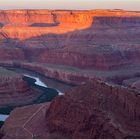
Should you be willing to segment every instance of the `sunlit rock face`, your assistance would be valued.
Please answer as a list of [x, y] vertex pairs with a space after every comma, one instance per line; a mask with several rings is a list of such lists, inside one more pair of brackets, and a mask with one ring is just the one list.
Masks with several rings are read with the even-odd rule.
[[[68, 92], [63, 96], [58, 96], [49, 104], [39, 104], [15, 109], [5, 123], [0, 132], [3, 138], [140, 138], [140, 103], [139, 88], [140, 84], [139, 80], [140, 74], [140, 16], [140, 12], [131, 12], [120, 10], [106, 10], [84, 11], [27, 10], [14, 10], [10, 11], [0, 11], [0, 65], [7, 66], [25, 68], [39, 73], [47, 77], [58, 79], [63, 81], [81, 86]], [[0, 95], [7, 94], [10, 98], [2, 100], [0, 105], [5, 103], [6, 101], [11, 102], [27, 101], [27, 99], [32, 99], [36, 94], [18, 74], [18, 78], [6, 78], [6, 82], [3, 82], [5, 78], [1, 77], [0, 88], [2, 92]], [[90, 81], [86, 85], [86, 81]], [[114, 84], [120, 84], [121, 86], [116, 85]], [[96, 79], [98, 79], [104, 80], [102, 81]]]
[[[45, 34], [54, 33], [58, 34], [63, 33], [61, 34], [67, 33], [71, 31], [86, 29], [91, 27], [93, 22], [99, 24], [98, 26], [106, 25], [106, 27], [108, 23], [112, 24], [112, 19], [113, 17], [113, 22], [118, 25], [122, 23], [121, 19], [119, 20], [114, 17], [116, 17], [120, 18], [121, 17], [132, 17], [133, 15], [133, 20], [130, 19], [126, 20], [124, 18], [123, 22], [124, 24], [128, 24], [128, 25], [132, 24], [131, 21], [137, 21], [137, 16], [139, 16], [140, 14], [137, 12], [131, 12], [115, 10], [114, 11], [108, 10], [104, 10], [84, 11], [64, 11], [35, 10], [13, 10], [9, 11], [0, 11], [0, 22], [3, 26], [3, 28], [2, 29], [6, 31], [6, 35], [7, 35], [11, 38], [27, 39], [28, 38]], [[99, 21], [94, 17], [101, 17]], [[109, 20], [106, 20], [105, 16], [106, 17], [110, 17]]]
[[[129, 12], [121, 10], [104, 10], [82, 11], [70, 11], [28, 10], [13, 10], [11, 11], [0, 11], [0, 22], [2, 26], [0, 30], [1, 46], [5, 46], [10, 47], [12, 46], [20, 48], [26, 58], [26, 60], [31, 62], [48, 63], [65, 65], [69, 65], [81, 68], [88, 69], [93, 69], [108, 70], [116, 68], [119, 68], [123, 65], [127, 65], [137, 63], [139, 63], [140, 55], [139, 41], [140, 31], [140, 12]], [[22, 52], [18, 52], [19, 58], [20, 58]]]
[[[56, 97], [50, 104], [42, 104], [18, 108], [12, 112], [10, 116], [6, 121], [0, 132], [4, 138], [87, 138], [140, 138], [140, 126], [139, 122], [140, 110], [139, 94], [140, 60], [140, 46], [139, 42], [140, 32], [140, 12], [129, 12], [121, 10], [106, 10], [84, 11], [71, 11], [25, 10], [14, 10], [12, 11], [0, 11], [0, 36], [1, 40], [0, 44], [1, 48], [0, 52], [0, 65], [7, 66], [25, 68], [39, 73], [47, 77], [53, 78], [77, 85], [81, 85], [81, 86], [69, 92], [65, 93], [65, 95]], [[20, 86], [25, 86], [22, 90], [24, 94], [24, 90], [29, 88], [24, 82], [24, 85], [20, 84]], [[103, 81], [108, 81], [108, 83], [100, 81], [96, 79], [100, 79]], [[114, 84], [119, 84], [122, 86], [117, 86]], [[87, 81], [91, 81], [86, 84]], [[122, 87], [123, 85], [127, 87]]]
[[[120, 69], [124, 66], [138, 64], [140, 59], [140, 47], [139, 43], [140, 31], [140, 12], [131, 12], [120, 10], [97, 10], [89, 11], [47, 10], [10, 10], [8, 11], [0, 11], [0, 21], [1, 25], [0, 32], [0, 43], [2, 55], [0, 55], [0, 61], [8, 61], [8, 60], [12, 61], [27, 62], [46, 65], [45, 64], [51, 63], [49, 64], [59, 65], [70, 66], [82, 69], [109, 71], [113, 70]], [[56, 74], [56, 78], [58, 77]]]

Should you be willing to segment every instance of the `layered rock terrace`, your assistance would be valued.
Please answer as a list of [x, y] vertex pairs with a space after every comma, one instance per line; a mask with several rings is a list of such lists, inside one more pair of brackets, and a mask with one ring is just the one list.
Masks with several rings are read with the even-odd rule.
[[32, 102], [34, 100], [40, 95], [38, 91], [34, 90], [33, 88], [28, 85], [28, 83], [23, 80], [22, 75], [20, 75], [14, 72], [7, 70], [3, 68], [0, 68], [0, 108], [3, 108], [9, 106], [10, 107], [25, 105]]
[[[15, 48], [18, 48], [17, 52], [18, 60], [23, 60], [31, 62], [48, 63], [65, 65], [69, 65], [81, 68], [90, 69], [111, 70], [109, 69], [119, 68], [123, 65], [128, 65], [134, 63], [139, 63], [140, 50], [139, 49], [139, 38], [140, 34], [139, 30], [140, 20], [140, 12], [132, 12], [120, 10], [104, 10], [82, 11], [62, 11], [37, 10], [14, 10], [12, 11], [0, 11], [0, 23], [3, 25], [0, 30], [1, 36], [1, 46], [11, 48], [12, 46], [11, 53]], [[11, 56], [6, 59], [17, 59]]]

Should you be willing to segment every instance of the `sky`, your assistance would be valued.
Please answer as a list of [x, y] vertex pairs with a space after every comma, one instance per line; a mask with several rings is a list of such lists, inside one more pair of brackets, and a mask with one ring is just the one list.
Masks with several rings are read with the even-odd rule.
[[121, 9], [135, 11], [140, 11], [140, 0], [0, 0], [0, 9], [70, 9], [81, 10], [98, 9]]

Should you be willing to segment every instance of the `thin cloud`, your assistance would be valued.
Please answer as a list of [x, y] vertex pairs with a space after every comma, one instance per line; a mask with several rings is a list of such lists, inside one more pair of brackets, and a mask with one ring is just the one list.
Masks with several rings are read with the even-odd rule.
[[80, 10], [85, 9], [117, 9], [134, 10], [140, 10], [140, 0], [0, 0], [0, 9], [79, 9], [77, 10], [82, 9]]

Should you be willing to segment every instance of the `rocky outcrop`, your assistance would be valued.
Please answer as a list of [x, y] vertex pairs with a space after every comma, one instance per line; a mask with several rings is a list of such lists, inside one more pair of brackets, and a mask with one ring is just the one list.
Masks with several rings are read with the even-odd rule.
[[[74, 66], [83, 69], [90, 69], [109, 70], [119, 68], [123, 66], [135, 63], [139, 63], [140, 55], [139, 41], [140, 31], [139, 27], [140, 23], [140, 12], [131, 12], [120, 10], [104, 10], [82, 11], [62, 11], [36, 10], [15, 10], [11, 11], [0, 11], [0, 21], [4, 26], [0, 29], [0, 37], [2, 41], [1, 46], [13, 46], [18, 48], [18, 56], [13, 57], [5, 56], [8, 59], [15, 59], [19, 58], [20, 61], [24, 59], [29, 62], [48, 63], [59, 64], [63, 65]], [[12, 55], [12, 49], [11, 52]]]
[[48, 77], [62, 81], [67, 82], [65, 83], [76, 85], [80, 85], [85, 83], [90, 80], [99, 79], [103, 81], [107, 81], [113, 83], [126, 86], [129, 86], [129, 84], [125, 84], [124, 80], [125, 81], [128, 81], [134, 78], [135, 79], [139, 78], [139, 72], [140, 66], [138, 65], [123, 66], [121, 69], [112, 70], [108, 71], [95, 70], [85, 69], [80, 69], [75, 67], [69, 66], [49, 64], [36, 63], [22, 62], [22, 63], [19, 61], [6, 61], [4, 62], [0, 62], [0, 65], [4, 67], [11, 67], [25, 69], [35, 72], [36, 72], [44, 76], [44, 77]]
[[10, 48], [10, 46], [8, 47], [0, 47], [0, 61], [14, 60], [12, 61], [17, 60], [21, 60], [21, 61], [25, 60], [24, 57], [24, 53], [22, 52], [23, 51], [17, 48]]
[[[6, 121], [4, 125], [1, 130], [1, 131], [4, 136], [3, 138], [49, 138], [140, 138], [140, 124], [139, 117], [140, 113], [139, 106], [140, 106], [139, 101], [140, 100], [139, 95], [140, 93], [134, 90], [118, 86], [114, 86], [103, 82], [94, 80], [72, 90], [68, 92], [63, 96], [59, 96], [55, 98], [49, 106], [44, 104], [36, 105], [31, 106], [27, 107], [18, 108], [12, 112], [10, 116]], [[26, 118], [21, 123], [22, 118]], [[20, 112], [24, 113], [19, 116]]]
[[22, 75], [17, 74], [14, 72], [1, 68], [0, 69], [0, 108], [10, 106], [18, 106], [30, 103], [34, 100], [40, 95], [39, 92], [40, 91], [35, 90], [32, 88], [23, 80]]
[[54, 133], [58, 132], [67, 133], [73, 138], [131, 138], [140, 137], [140, 133], [139, 128], [140, 128], [139, 119], [139, 115], [140, 111], [138, 105], [139, 107], [139, 92], [138, 92], [121, 87], [112, 86], [105, 83], [104, 82], [94, 81], [72, 91], [68, 93], [63, 97], [59, 97], [54, 100], [46, 114], [47, 119], [47, 123], [50, 129], [50, 132]]
[[[35, 72], [36, 72], [46, 77], [48, 77], [62, 81], [66, 82], [66, 83], [75, 85], [79, 85], [83, 83], [84, 83], [90, 79], [94, 79], [96, 78], [95, 75], [92, 75], [92, 77], [89, 75], [85, 73], [86, 74], [82, 73], [80, 75], [79, 71], [80, 69], [76, 72], [75, 73], [75, 68], [71, 67], [70, 66], [67, 70], [64, 66], [46, 65], [48, 64], [44, 65], [43, 65], [36, 63], [23, 63], [10, 61], [6, 61], [4, 62], [0, 62], [0, 65], [4, 67], [11, 67], [25, 69]], [[74, 71], [69, 71], [70, 69], [74, 69]]]
[[[43, 74], [44, 76], [53, 78], [81, 86], [67, 93], [63, 96], [59, 96], [54, 99], [51, 104], [42, 104], [24, 107], [15, 109], [5, 123], [1, 130], [3, 138], [140, 138], [140, 105], [139, 80], [133, 80], [139, 78], [140, 62], [140, 47], [139, 43], [140, 31], [140, 12], [131, 12], [120, 10], [106, 10], [84, 11], [76, 11], [22, 10], [13, 10], [11, 11], [0, 11], [0, 65], [5, 66], [18, 67], [28, 69]], [[16, 74], [8, 75], [1, 72], [3, 76], [0, 77], [0, 107], [7, 105], [24, 105], [30, 102], [38, 96], [38, 92], [29, 87], [26, 82], [22, 80], [22, 76]], [[124, 87], [116, 86], [115, 83], [125, 85], [131, 88], [135, 88], [135, 90]], [[97, 79], [103, 79], [99, 82]], [[109, 83], [104, 82], [109, 80]]]
[[[11, 112], [11, 116], [13, 116], [8, 118], [7, 119], [4, 126], [2, 127], [1, 132], [3, 134], [4, 134], [3, 138], [12, 138], [12, 139], [17, 137], [16, 134], [17, 133], [19, 138], [23, 139], [24, 138], [40, 138], [41, 135], [41, 138], [45, 138], [46, 135], [48, 130], [47, 129], [45, 121], [45, 114], [46, 110], [49, 106], [49, 103], [42, 103], [44, 104], [39, 104], [27, 106], [22, 107], [18, 108]], [[17, 120], [15, 124], [15, 117], [16, 119], [17, 117], [16, 121]], [[11, 124], [8, 123], [10, 120]], [[8, 128], [8, 132], [7, 130]]]

